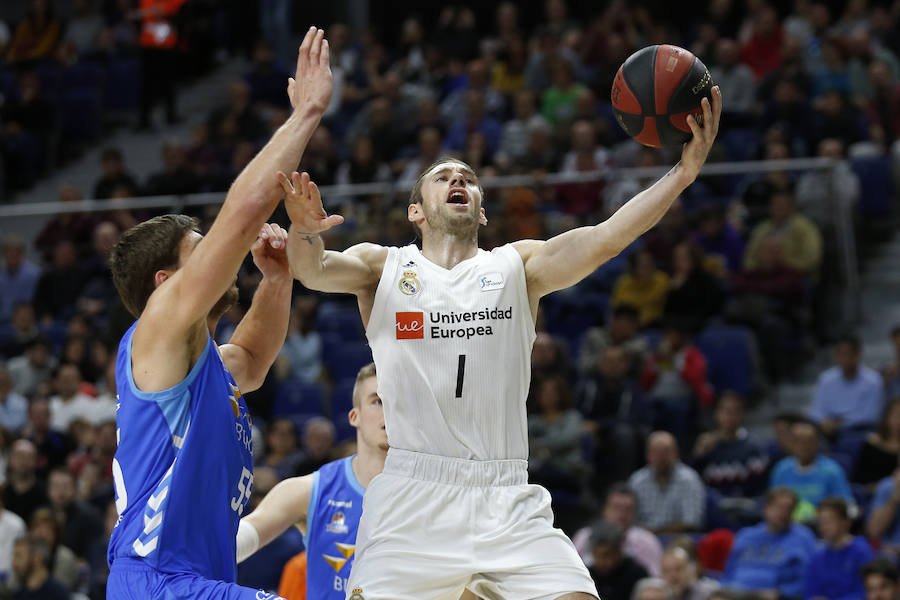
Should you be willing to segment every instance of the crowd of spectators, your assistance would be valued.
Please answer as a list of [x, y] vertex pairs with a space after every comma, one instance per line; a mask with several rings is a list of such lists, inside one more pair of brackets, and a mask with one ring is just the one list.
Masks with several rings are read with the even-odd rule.
[[[206, 72], [229, 54], [241, 53], [258, 31], [244, 15], [252, 3], [205, 0], [30, 0], [18, 3], [24, 10], [9, 7], [0, 12], [0, 202], [16, 191], [29, 188], [41, 176], [80, 153], [118, 125], [133, 123], [142, 131], [154, 128], [153, 111], [161, 104], [167, 124], [179, 123], [176, 88], [182, 81]], [[251, 26], [237, 27], [232, 22], [242, 21]]]
[[[766, 384], [793, 379], [824, 318], [813, 299], [830, 278], [826, 257], [834, 234], [821, 177], [773, 172], [762, 177], [703, 179], [679, 200], [656, 228], [572, 290], [545, 299], [538, 319], [528, 403], [532, 480], [551, 489], [559, 525], [572, 535], [605, 600], [732, 600], [739, 594], [760, 598], [897, 599], [896, 551], [900, 543], [900, 392], [900, 328], [891, 332], [897, 359], [877, 371], [864, 365], [860, 340], [846, 335], [835, 343], [835, 366], [821, 373], [808, 414], [784, 413], [775, 420], [770, 444], [746, 432], [744, 410], [765, 396]], [[483, 175], [597, 171], [615, 167], [666, 165], [677, 157], [625, 141], [606, 100], [613, 74], [628, 53], [650, 43], [673, 42], [691, 49], [706, 62], [723, 91], [726, 109], [717, 158], [849, 157], [886, 160], [900, 132], [899, 7], [853, 1], [841, 13], [822, 3], [798, 1], [790, 7], [716, 0], [690, 24], [664, 22], [648, 9], [613, 0], [595, 14], [570, 14], [565, 0], [548, 0], [538, 26], [513, 3], [498, 4], [494, 20], [480, 20], [469, 8], [446, 6], [433, 24], [412, 16], [402, 21], [396, 39], [335, 24], [327, 28], [336, 80], [333, 100], [300, 165], [319, 185], [411, 181], [441, 154], [456, 154]], [[118, 339], [131, 322], [112, 285], [106, 260], [120, 233], [152, 213], [122, 209], [104, 213], [55, 215], [32, 241], [5, 234], [0, 277], [0, 579], [14, 597], [103, 597], [106, 543], [116, 521], [112, 476], [115, 447], [115, 359]], [[255, 499], [285, 476], [304, 474], [354, 449], [346, 417], [348, 381], [369, 357], [355, 305], [307, 293], [297, 285], [286, 344], [265, 385], [246, 399], [254, 416]], [[283, 89], [289, 70], [268, 40], [253, 45], [248, 71], [185, 139], [162, 142], [163, 171], [138, 179], [114, 146], [101, 153], [101, 175], [92, 190], [63, 185], [59, 200], [223, 191], [290, 111]], [[599, 222], [649, 182], [624, 179], [489, 190], [484, 248], [522, 237], [546, 237], [578, 224]], [[399, 246], [413, 241], [402, 195], [378, 194], [365, 197], [325, 196], [326, 206], [341, 211], [347, 222], [326, 237], [331, 248], [364, 240]], [[47, 38], [71, 39], [75, 54], [105, 43], [139, 45], [132, 20], [95, 16], [90, 1], [78, 2], [81, 20], [55, 21], [44, 0], [11, 39], [41, 30]], [[26, 137], [41, 140], [41, 84], [40, 70], [26, 65], [15, 74], [21, 95], [0, 107], [5, 160], [28, 160]], [[238, 276], [241, 300], [222, 321], [216, 339], [228, 340], [260, 277], [248, 262]], [[856, 207], [862, 183], [854, 169], [844, 164], [832, 181], [850, 207]], [[44, 58], [59, 60], [66, 45], [53, 40]], [[741, 358], [715, 344], [737, 338]], [[197, 215], [207, 226], [216, 211], [200, 208]], [[9, 58], [21, 48], [13, 40], [2, 52]], [[7, 162], [7, 169], [26, 174], [28, 166]], [[723, 361], [740, 366], [739, 373], [721, 369]], [[887, 556], [870, 562], [877, 547]]]

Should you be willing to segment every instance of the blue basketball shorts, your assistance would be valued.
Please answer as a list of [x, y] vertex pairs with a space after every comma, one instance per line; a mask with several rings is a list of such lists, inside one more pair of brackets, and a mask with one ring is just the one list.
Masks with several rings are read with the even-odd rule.
[[198, 575], [187, 573], [163, 573], [139, 562], [118, 559], [109, 572], [106, 600], [284, 600], [275, 594], [220, 581], [209, 580]]

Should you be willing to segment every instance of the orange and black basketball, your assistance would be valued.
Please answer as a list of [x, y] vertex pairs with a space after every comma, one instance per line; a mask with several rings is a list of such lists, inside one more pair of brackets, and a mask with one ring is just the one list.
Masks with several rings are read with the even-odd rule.
[[676, 46], [666, 44], [646, 47], [632, 54], [619, 68], [612, 86], [611, 99], [616, 118], [627, 134], [646, 146], [658, 147], [679, 145], [691, 140], [692, 134], [686, 120], [688, 115], [693, 113], [698, 120], [702, 119], [701, 100], [704, 96], [709, 97], [713, 84], [709, 71], [703, 63], [689, 51]]

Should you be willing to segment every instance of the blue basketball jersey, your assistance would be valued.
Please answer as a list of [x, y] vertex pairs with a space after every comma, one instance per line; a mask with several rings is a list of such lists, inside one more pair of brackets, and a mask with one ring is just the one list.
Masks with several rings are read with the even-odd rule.
[[116, 372], [118, 385], [117, 414], [118, 448], [112, 465], [119, 518], [110, 540], [108, 558], [112, 571], [119, 560], [124, 567], [137, 561], [165, 573], [192, 573], [211, 580], [233, 583], [236, 579], [236, 532], [252, 488], [251, 424], [246, 405], [234, 380], [222, 361], [215, 343], [210, 337], [202, 354], [183, 381], [166, 391], [147, 393], [137, 390], [132, 373], [132, 338], [136, 323], [128, 331], [119, 344]]
[[345, 600], [348, 580], [353, 561], [358, 525], [361, 517], [364, 490], [357, 480], [351, 465], [352, 456], [323, 465], [315, 474], [309, 504], [304, 541], [307, 555], [307, 599], [312, 600]]

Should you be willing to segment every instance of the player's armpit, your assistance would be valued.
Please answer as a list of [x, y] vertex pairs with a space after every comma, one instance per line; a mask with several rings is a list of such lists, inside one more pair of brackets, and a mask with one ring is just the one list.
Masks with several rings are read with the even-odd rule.
[[241, 390], [243, 394], [258, 389], [260, 383], [252, 376], [253, 366], [253, 356], [244, 348], [234, 344], [225, 344], [218, 347], [223, 362], [234, 379], [237, 385]]
[[198, 321], [188, 328], [167, 326], [168, 307], [173, 300], [166, 296], [174, 296], [175, 287], [164, 287], [156, 289], [141, 316], [132, 336], [131, 349], [132, 371], [134, 382], [139, 390], [149, 393], [158, 392], [171, 388], [179, 383], [187, 376], [197, 359], [201, 356], [208, 341], [208, 332], [205, 323]]
[[308, 511], [313, 484], [314, 474], [310, 474], [305, 476], [286, 479], [277, 484], [263, 499], [255, 510], [249, 515], [242, 519], [251, 523], [258, 533], [260, 548], [271, 542], [294, 524], [300, 525], [301, 531], [305, 533], [305, 522]]

